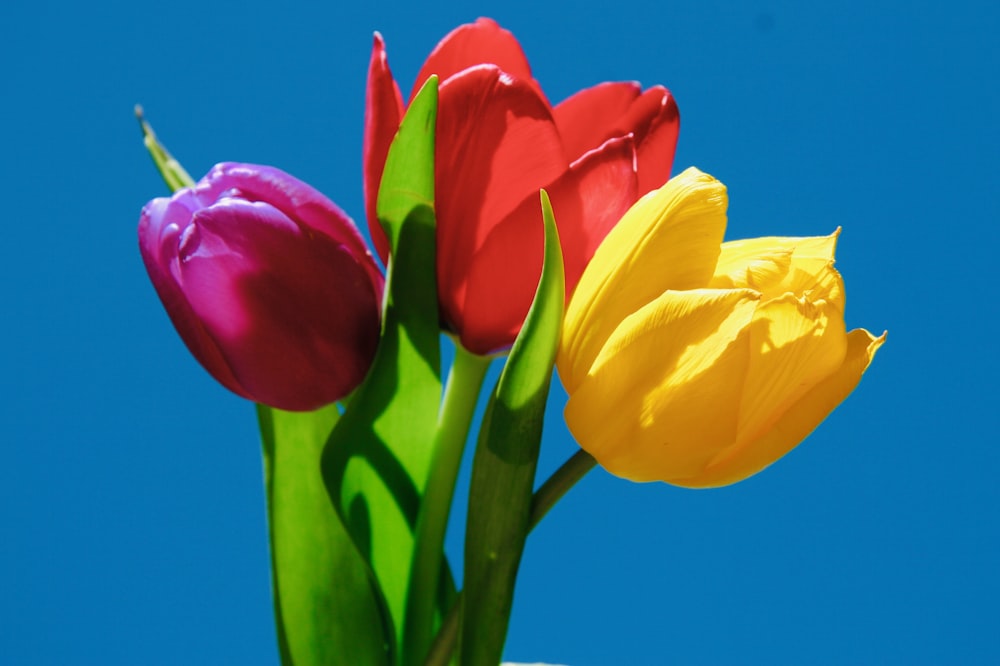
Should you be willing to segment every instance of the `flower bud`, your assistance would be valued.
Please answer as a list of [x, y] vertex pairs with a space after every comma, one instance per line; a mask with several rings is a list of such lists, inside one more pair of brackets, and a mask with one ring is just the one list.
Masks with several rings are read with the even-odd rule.
[[372, 360], [379, 336], [382, 275], [353, 223], [338, 207], [310, 186], [275, 168], [244, 164], [226, 163], [215, 166], [194, 188], [181, 189], [169, 198], [155, 198], [142, 209], [138, 232], [140, 249], [148, 274], [172, 322], [193, 355], [215, 379], [240, 396], [281, 409], [301, 411], [314, 409], [344, 397], [362, 381]]

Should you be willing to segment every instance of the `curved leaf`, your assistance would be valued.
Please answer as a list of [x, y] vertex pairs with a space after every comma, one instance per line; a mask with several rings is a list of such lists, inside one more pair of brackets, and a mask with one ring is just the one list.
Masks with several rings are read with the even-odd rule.
[[271, 545], [273, 594], [282, 664], [300, 666], [334, 666], [349, 664], [380, 666], [389, 664], [391, 634], [385, 633], [380, 600], [372, 587], [367, 566], [356, 550], [349, 534], [329, 501], [320, 471], [320, 459], [323, 447], [340, 414], [334, 404], [313, 412], [293, 413], [258, 405], [258, 414], [263, 443]]
[[[382, 335], [373, 365], [327, 442], [321, 465], [327, 489], [381, 591], [393, 626], [396, 650], [402, 639], [406, 600], [410, 587], [410, 566], [414, 549], [414, 531], [427, 478], [441, 395], [438, 307], [435, 272], [434, 141], [437, 104], [437, 78], [432, 76], [412, 102], [389, 151], [377, 203], [377, 214], [391, 245], [389, 261]], [[450, 603], [455, 590], [448, 574], [441, 603]]]
[[542, 433], [544, 413], [561, 327], [564, 302], [564, 270], [557, 229], [547, 194], [542, 190], [541, 198], [545, 228], [545, 247], [542, 273], [533, 303], [491, 398], [481, 429], [474, 460], [466, 526], [464, 587], [460, 642], [460, 663], [464, 666], [493, 666], [501, 661], [518, 567], [530, 524], [532, 492]]

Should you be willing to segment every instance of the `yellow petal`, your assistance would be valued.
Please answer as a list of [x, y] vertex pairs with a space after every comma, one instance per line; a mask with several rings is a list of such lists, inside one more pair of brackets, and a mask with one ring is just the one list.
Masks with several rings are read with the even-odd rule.
[[808, 297], [813, 301], [825, 300], [836, 305], [844, 312], [844, 291], [842, 277], [833, 267], [836, 244], [840, 229], [825, 237], [768, 237], [727, 242], [723, 244], [714, 276], [707, 286], [714, 288], [750, 288], [760, 291], [766, 299], [775, 298], [785, 293]]
[[736, 440], [739, 401], [749, 360], [749, 327], [760, 295], [748, 290], [700, 290], [669, 291], [624, 320], [607, 341], [591, 369], [575, 389], [567, 389], [570, 395], [565, 411], [565, 420], [580, 445], [613, 474], [637, 481], [662, 480], [687, 477], [703, 469], [717, 453]]
[[795, 253], [801, 257], [821, 258], [832, 261], [835, 257], [836, 244], [840, 233], [839, 229], [830, 235], [821, 237], [764, 237], [724, 242], [714, 275], [730, 275], [737, 281], [742, 275], [742, 268], [750, 263], [756, 258], [778, 252]]
[[677, 484], [692, 487], [716, 487], [735, 483], [760, 471], [787, 453], [807, 437], [855, 388], [886, 337], [885, 333], [877, 339], [864, 329], [856, 329], [847, 334], [847, 352], [843, 362], [835, 372], [816, 385], [792, 406], [766, 431], [753, 441], [744, 443], [718, 457], [698, 476]]
[[712, 275], [725, 229], [727, 200], [725, 188], [719, 181], [693, 168], [689, 168], [640, 200], [628, 211], [603, 241], [585, 270], [567, 308], [559, 364], [560, 373], [567, 390], [572, 390], [583, 379], [598, 353], [620, 322], [668, 290], [680, 290], [704, 287]]
[[736, 446], [759, 439], [760, 433], [771, 428], [787, 409], [818, 383], [836, 371], [842, 364], [847, 351], [846, 332], [841, 312], [833, 305], [825, 302], [815, 303], [787, 294], [781, 298], [761, 303], [756, 310], [750, 333], [750, 362], [739, 410], [739, 434]]

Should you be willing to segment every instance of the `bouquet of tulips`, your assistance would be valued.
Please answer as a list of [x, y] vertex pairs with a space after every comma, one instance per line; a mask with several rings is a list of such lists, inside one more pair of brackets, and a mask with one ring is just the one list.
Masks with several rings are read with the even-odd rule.
[[[833, 263], [837, 236], [724, 241], [727, 195], [720, 181], [692, 167], [670, 178], [680, 119], [673, 96], [660, 85], [644, 91], [635, 83], [602, 83], [551, 107], [514, 37], [487, 18], [455, 29], [430, 53], [405, 104], [377, 33], [369, 70], [363, 163], [368, 229], [386, 274], [347, 215], [316, 189], [273, 167], [222, 162], [196, 183], [162, 146], [140, 113], [147, 148], [174, 195], [147, 203], [139, 222], [140, 250], [153, 285], [178, 332], [196, 359], [226, 388], [256, 403], [263, 446], [279, 654], [284, 665], [414, 666], [427, 664], [496, 665], [501, 660], [520, 557], [528, 534], [553, 504], [597, 463], [622, 478], [692, 487], [722, 487], [757, 473], [801, 442], [854, 388], [885, 338], [844, 327], [844, 284]], [[505, 359], [475, 440], [461, 587], [453, 579], [443, 546], [458, 471], [488, 365]], [[537, 487], [535, 473], [553, 368], [568, 393], [565, 421], [582, 449]], [[441, 333], [454, 339], [455, 355], [443, 380]]]

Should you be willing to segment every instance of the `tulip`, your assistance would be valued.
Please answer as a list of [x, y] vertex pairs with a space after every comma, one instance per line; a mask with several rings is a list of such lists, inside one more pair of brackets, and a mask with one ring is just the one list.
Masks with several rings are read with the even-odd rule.
[[273, 167], [226, 163], [215, 166], [195, 187], [178, 190], [172, 197], [153, 199], [142, 210], [138, 232], [141, 255], [153, 284], [176, 329], [194, 356], [216, 380], [241, 397], [286, 410], [311, 410], [344, 397], [361, 382], [373, 358], [379, 334], [383, 278], [357, 229], [342, 211], [312, 187]]
[[[538, 190], [547, 189], [559, 227], [569, 295], [588, 261], [608, 231], [639, 196], [662, 184], [669, 177], [680, 120], [673, 96], [661, 85], [643, 92], [636, 82], [604, 83], [579, 92], [553, 108], [545, 98], [515, 37], [487, 18], [455, 29], [438, 44], [421, 68], [413, 89], [415, 93], [431, 74], [438, 74], [440, 82], [435, 158], [437, 233], [437, 277], [442, 320], [469, 351], [486, 354], [512, 345], [530, 305], [541, 269], [543, 237]], [[402, 96], [389, 68], [382, 38], [376, 33], [368, 80], [364, 150], [365, 191], [369, 227], [376, 247], [385, 261], [389, 249], [375, 215], [375, 203], [387, 152], [404, 111]]]
[[610, 472], [635, 481], [659, 480], [685, 487], [713, 487], [734, 483], [760, 471], [795, 447], [855, 388], [883, 341], [862, 328], [847, 332], [844, 323], [845, 296], [842, 278], [833, 266], [837, 234], [816, 238], [762, 238], [722, 243], [728, 198], [721, 182], [690, 168], [636, 203], [602, 243], [583, 275], [567, 309], [558, 361], [559, 372], [569, 397], [565, 412], [566, 422], [582, 448]]

